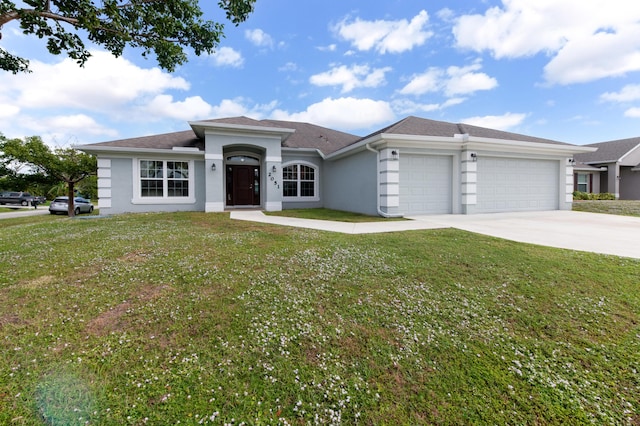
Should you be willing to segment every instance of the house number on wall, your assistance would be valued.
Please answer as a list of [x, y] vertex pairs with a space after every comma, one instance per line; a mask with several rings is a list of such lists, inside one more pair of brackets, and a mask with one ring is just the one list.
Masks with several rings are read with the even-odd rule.
[[277, 183], [277, 181], [275, 181], [275, 177], [274, 176], [273, 177], [271, 172], [269, 172], [268, 175], [270, 178], [270, 179], [277, 188], [278, 189], [280, 189], [280, 187]]

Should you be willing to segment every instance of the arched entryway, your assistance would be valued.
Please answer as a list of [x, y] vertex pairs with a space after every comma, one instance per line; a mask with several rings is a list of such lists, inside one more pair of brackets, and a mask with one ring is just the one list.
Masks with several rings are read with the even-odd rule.
[[259, 206], [261, 203], [261, 160], [258, 154], [242, 152], [233, 152], [225, 155], [225, 176], [226, 184], [225, 189], [226, 193], [225, 195], [226, 205], [232, 207], [248, 207]]

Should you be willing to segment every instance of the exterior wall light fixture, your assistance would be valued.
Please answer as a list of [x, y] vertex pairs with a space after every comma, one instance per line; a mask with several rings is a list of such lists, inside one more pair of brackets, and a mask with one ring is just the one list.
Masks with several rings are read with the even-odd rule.
[[212, 171], [216, 171], [216, 164], [214, 163], [212, 163], [211, 168]]
[[277, 170], [276, 166], [274, 164], [272, 167], [272, 171], [274, 174]]
[[391, 156], [392, 160], [396, 160], [396, 162], [399, 158], [399, 151], [397, 150], [392, 150], [391, 152]]
[[477, 162], [477, 153], [473, 152], [472, 153], [471, 151], [470, 156], [472, 162]]

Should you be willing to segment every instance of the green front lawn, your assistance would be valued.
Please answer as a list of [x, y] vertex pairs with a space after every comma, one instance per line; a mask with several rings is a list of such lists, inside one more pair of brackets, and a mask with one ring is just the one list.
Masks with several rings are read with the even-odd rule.
[[640, 216], [640, 200], [585, 200], [575, 201], [574, 199], [573, 206], [573, 210], [576, 211], [622, 215], [635, 216]]
[[71, 221], [43, 215], [30, 221], [3, 219], [0, 245], [0, 424], [102, 425], [183, 424], [583, 424], [637, 424], [640, 420], [640, 261], [521, 244], [450, 229], [367, 235], [346, 235], [230, 220], [227, 214], [177, 213], [124, 215]]

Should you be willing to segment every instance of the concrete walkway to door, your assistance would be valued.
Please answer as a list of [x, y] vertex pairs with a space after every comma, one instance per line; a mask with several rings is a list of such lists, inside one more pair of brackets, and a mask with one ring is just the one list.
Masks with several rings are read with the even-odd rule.
[[413, 216], [404, 221], [390, 221], [359, 223], [353, 223], [313, 220], [266, 215], [259, 211], [246, 211], [239, 210], [231, 212], [231, 219], [244, 220], [351, 234], [390, 232], [425, 229], [454, 228], [515, 241], [553, 247], [635, 258], [640, 260], [640, 218], [623, 216], [567, 211], [554, 211], [465, 215], [453, 215]]

